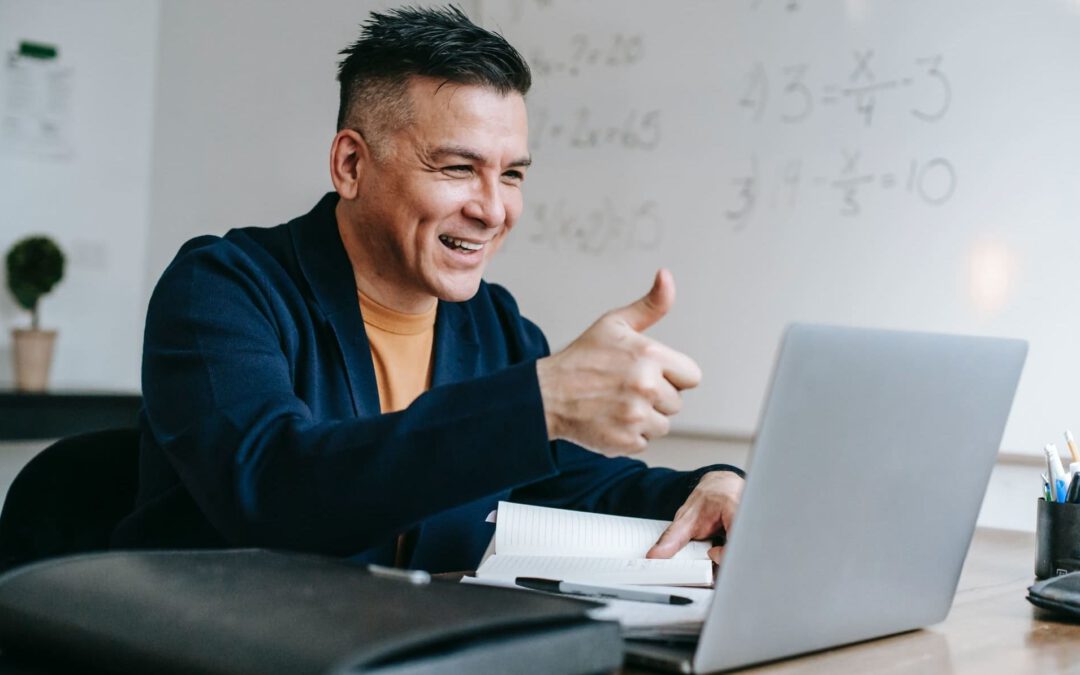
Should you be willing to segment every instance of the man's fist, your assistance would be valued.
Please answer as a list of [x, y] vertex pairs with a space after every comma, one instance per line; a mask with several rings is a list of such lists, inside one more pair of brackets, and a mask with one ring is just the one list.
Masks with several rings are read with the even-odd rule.
[[627, 306], [606, 313], [565, 349], [536, 363], [549, 439], [563, 438], [607, 455], [633, 454], [645, 450], [648, 440], [665, 435], [669, 429], [669, 417], [682, 409], [680, 391], [697, 385], [701, 378], [700, 369], [692, 359], [642, 334], [668, 312], [675, 300], [675, 286], [670, 272], [662, 269], [657, 273], [653, 286], [645, 296]]

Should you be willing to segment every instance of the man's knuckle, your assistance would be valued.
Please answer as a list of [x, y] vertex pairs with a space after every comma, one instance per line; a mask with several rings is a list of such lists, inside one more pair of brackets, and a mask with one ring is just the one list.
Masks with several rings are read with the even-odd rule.
[[661, 344], [650, 340], [642, 343], [639, 348], [638, 353], [640, 358], [652, 361], [661, 361], [664, 357], [665, 350]]
[[619, 423], [623, 426], [635, 428], [639, 428], [644, 422], [646, 418], [646, 411], [644, 407], [638, 400], [632, 399], [627, 399], [619, 402], [616, 413], [616, 417]]
[[654, 379], [648, 373], [639, 371], [633, 374], [626, 382], [626, 389], [636, 397], [651, 401], [655, 400], [659, 397], [658, 386]]
[[657, 423], [658, 430], [661, 436], [669, 434], [671, 422], [666, 416], [661, 416]]

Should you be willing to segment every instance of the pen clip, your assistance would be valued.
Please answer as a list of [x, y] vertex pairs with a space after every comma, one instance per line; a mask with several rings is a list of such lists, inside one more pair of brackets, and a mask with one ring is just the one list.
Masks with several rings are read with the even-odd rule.
[[408, 582], [414, 585], [424, 585], [431, 582], [431, 575], [427, 571], [404, 569], [374, 564], [369, 564], [366, 569], [374, 576]]

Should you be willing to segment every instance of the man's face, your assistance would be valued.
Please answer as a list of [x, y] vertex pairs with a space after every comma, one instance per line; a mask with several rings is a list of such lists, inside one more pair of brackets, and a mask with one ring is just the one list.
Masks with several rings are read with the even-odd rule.
[[518, 93], [503, 95], [484, 87], [444, 83], [437, 79], [414, 77], [409, 84], [413, 121], [383, 138], [383, 147], [359, 173], [358, 206], [362, 214], [357, 233], [376, 269], [359, 271], [363, 275], [374, 274], [382, 294], [395, 308], [406, 311], [429, 305], [432, 297], [454, 302], [470, 299], [477, 291], [483, 271], [522, 211], [522, 183], [528, 163], [526, 107]]

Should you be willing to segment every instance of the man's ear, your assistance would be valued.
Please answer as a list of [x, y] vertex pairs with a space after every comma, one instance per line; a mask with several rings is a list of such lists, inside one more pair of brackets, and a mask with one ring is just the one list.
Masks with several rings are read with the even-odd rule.
[[335, 136], [332, 143], [330, 155], [330, 169], [331, 179], [336, 190], [342, 199], [355, 199], [358, 195], [360, 174], [370, 160], [370, 150], [365, 140], [357, 131], [350, 129], [342, 129]]

